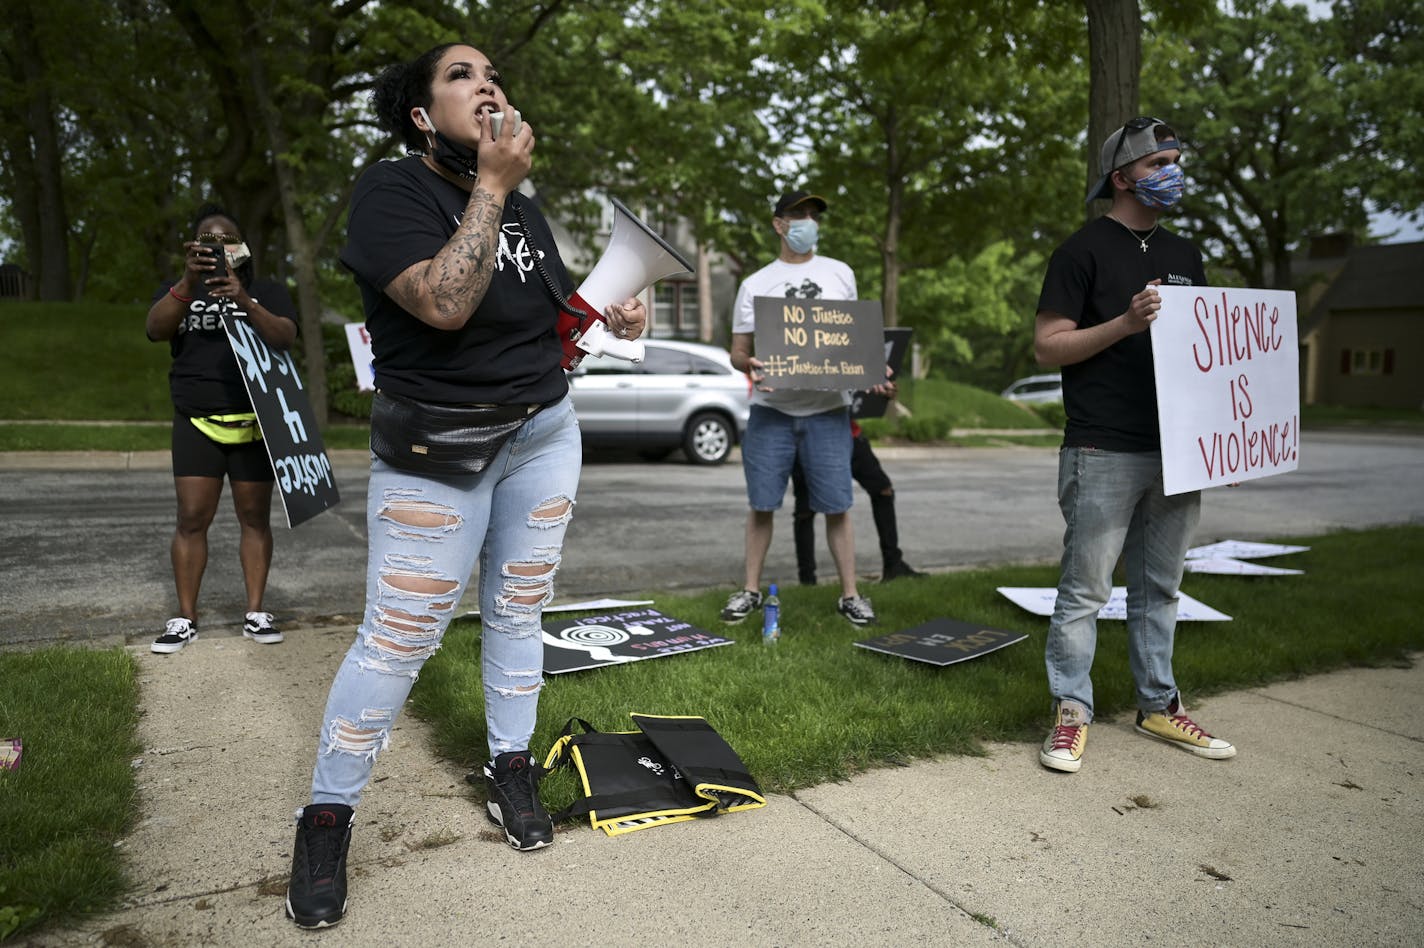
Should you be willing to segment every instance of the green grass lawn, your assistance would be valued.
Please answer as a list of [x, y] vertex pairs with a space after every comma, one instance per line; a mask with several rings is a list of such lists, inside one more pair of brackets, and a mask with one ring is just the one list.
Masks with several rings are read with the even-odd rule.
[[[784, 792], [927, 755], [980, 753], [986, 741], [1041, 740], [1050, 710], [1042, 657], [1047, 621], [1023, 612], [995, 592], [1002, 585], [1053, 586], [1057, 577], [1052, 567], [1009, 567], [949, 573], [867, 587], [882, 621], [875, 630], [851, 628], [834, 613], [835, 587], [794, 587], [782, 590], [783, 640], [775, 647], [762, 646], [756, 616], [729, 628], [716, 618], [728, 589], [694, 596], [654, 596], [660, 611], [737, 640], [730, 646], [588, 672], [549, 676], [541, 699], [534, 749], [543, 754], [569, 717], [580, 716], [603, 730], [630, 730], [629, 712], [703, 715], [735, 747], [765, 791]], [[118, 841], [134, 819], [137, 698], [133, 661], [126, 652], [59, 649], [0, 654], [0, 737], [21, 736], [26, 750], [20, 769], [0, 776], [0, 937], [113, 908], [127, 888]], [[1301, 539], [1311, 550], [1279, 561], [1306, 570], [1305, 576], [1249, 577], [1187, 575], [1183, 591], [1235, 617], [1230, 623], [1181, 623], [1174, 667], [1187, 699], [1348, 666], [1399, 663], [1424, 647], [1419, 563], [1424, 562], [1424, 526], [1402, 526]], [[485, 736], [477, 622], [461, 620], [452, 625], [442, 650], [426, 665], [412, 695], [413, 709], [433, 725], [437, 752], [473, 768], [485, 758]], [[857, 648], [852, 642], [927, 622], [943, 616], [1028, 633], [1029, 640], [963, 664], [937, 668]], [[1103, 623], [1094, 672], [1098, 714], [1105, 718], [1133, 708], [1123, 623]], [[545, 783], [545, 804], [562, 808], [576, 796], [572, 775], [564, 770]], [[1251, 753], [1251, 734], [1230, 734], [1245, 755]]]

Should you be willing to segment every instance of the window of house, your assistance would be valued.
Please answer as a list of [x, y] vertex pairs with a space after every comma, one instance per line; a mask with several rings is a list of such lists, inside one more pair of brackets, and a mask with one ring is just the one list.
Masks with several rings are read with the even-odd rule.
[[1392, 375], [1394, 350], [1380, 348], [1359, 348], [1341, 350], [1341, 373], [1345, 375]]
[[664, 280], [655, 287], [651, 335], [660, 338], [697, 338], [699, 333], [698, 301], [696, 283], [690, 282]]

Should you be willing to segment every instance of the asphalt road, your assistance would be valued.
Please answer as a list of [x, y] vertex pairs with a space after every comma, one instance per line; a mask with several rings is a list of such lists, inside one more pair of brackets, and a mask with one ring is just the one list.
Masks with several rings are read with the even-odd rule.
[[[136, 455], [0, 455], [0, 574], [3, 578], [0, 641], [18, 646], [70, 641], [137, 642], [157, 634], [175, 606], [167, 549], [173, 529], [174, 500], [166, 453]], [[587, 460], [558, 582], [557, 601], [715, 587], [731, 589], [741, 582], [745, 497], [739, 464], [697, 468], [674, 457], [654, 464], [594, 453]], [[1057, 561], [1063, 528], [1055, 502], [1056, 450], [1049, 448], [883, 448], [881, 458], [896, 484], [902, 549], [912, 566], [936, 571], [995, 563]], [[1321, 430], [1305, 434], [1299, 471], [1207, 492], [1197, 543], [1229, 538], [1260, 540], [1395, 523], [1424, 523], [1424, 434]], [[359, 452], [340, 452], [334, 459], [342, 503], [291, 531], [275, 510], [276, 550], [266, 606], [289, 624], [356, 623], [363, 604], [366, 470]], [[200, 601], [203, 634], [237, 635], [244, 601], [236, 553], [237, 527], [226, 499], [210, 534], [210, 559]], [[781, 517], [763, 581], [794, 582], [795, 568], [788, 512]], [[860, 572], [871, 579], [881, 568], [868, 505], [858, 490], [855, 522]], [[834, 576], [823, 540], [819, 552], [821, 575]]]

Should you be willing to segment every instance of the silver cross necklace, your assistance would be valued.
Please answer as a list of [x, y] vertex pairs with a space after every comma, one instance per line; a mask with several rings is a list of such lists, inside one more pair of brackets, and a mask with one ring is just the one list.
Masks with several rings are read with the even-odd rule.
[[1148, 242], [1156, 232], [1160, 226], [1160, 222], [1154, 224], [1151, 230], [1144, 236], [1140, 235], [1121, 220], [1111, 213], [1108, 213], [1107, 216], [1123, 226], [1140, 244], [1141, 250], [1144, 254], [1148, 252]]

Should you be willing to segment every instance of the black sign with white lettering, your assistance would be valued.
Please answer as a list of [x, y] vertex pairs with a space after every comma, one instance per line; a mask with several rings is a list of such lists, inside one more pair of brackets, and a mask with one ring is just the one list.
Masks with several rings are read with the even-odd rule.
[[945, 666], [981, 656], [1026, 639], [1028, 634], [989, 628], [960, 621], [941, 618], [909, 630], [853, 643], [857, 646], [939, 666]]
[[260, 424], [289, 527], [294, 527], [338, 503], [339, 497], [330, 462], [303, 386], [289, 352], [273, 352], [249, 322], [224, 312], [223, 323], [231, 346], [241, 368], [244, 382]]
[[[893, 374], [892, 379], [897, 381], [903, 378], [902, 366], [911, 341], [913, 328], [893, 327], [884, 329], [885, 343], [885, 359]], [[851, 413], [853, 418], [877, 418], [885, 415], [890, 401], [887, 397], [866, 391], [858, 391], [852, 396]]]
[[543, 627], [544, 670], [548, 675], [614, 665], [732, 644], [733, 640], [705, 632], [684, 621], [663, 614], [653, 609], [642, 609], [545, 623]]
[[879, 301], [754, 297], [755, 355], [763, 363], [764, 385], [774, 389], [862, 390], [886, 381], [882, 307]]

